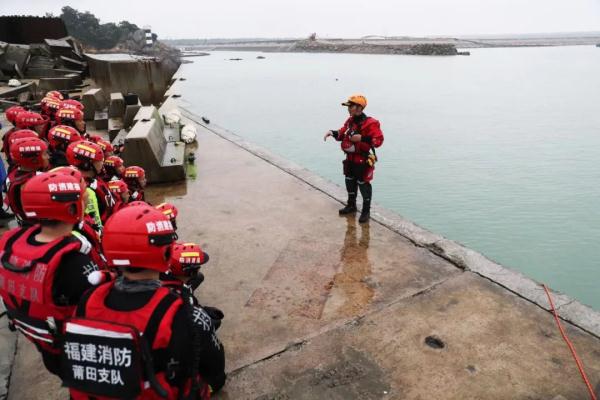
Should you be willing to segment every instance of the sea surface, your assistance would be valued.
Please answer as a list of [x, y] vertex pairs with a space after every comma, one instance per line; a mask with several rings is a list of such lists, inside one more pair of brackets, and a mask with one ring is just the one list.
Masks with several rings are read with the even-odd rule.
[[182, 93], [194, 112], [343, 186], [341, 167], [342, 154], [336, 141], [322, 142], [327, 129], [339, 129], [348, 114], [340, 104], [350, 93], [363, 92], [370, 101], [365, 113], [380, 120], [385, 137], [374, 179], [374, 200], [422, 226], [479, 251], [495, 261], [519, 271], [600, 310], [600, 96], [600, 47], [571, 47], [473, 49], [470, 56], [438, 57], [378, 55], [214, 52], [209, 56], [192, 58], [195, 63], [184, 65], [186, 84]]

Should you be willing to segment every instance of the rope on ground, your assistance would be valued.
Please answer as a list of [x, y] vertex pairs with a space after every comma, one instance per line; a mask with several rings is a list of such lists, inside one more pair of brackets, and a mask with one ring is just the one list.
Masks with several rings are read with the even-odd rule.
[[563, 328], [554, 305], [552, 298], [548, 289], [546, 285], [542, 284], [548, 298], [550, 306], [552, 312], [557, 325], [562, 337], [566, 343], [569, 348], [574, 359], [576, 363], [580, 373], [586, 385], [592, 400], [597, 400], [597, 398], [586, 374], [584, 369], [583, 364], [576, 351], [574, 346], [566, 334]]

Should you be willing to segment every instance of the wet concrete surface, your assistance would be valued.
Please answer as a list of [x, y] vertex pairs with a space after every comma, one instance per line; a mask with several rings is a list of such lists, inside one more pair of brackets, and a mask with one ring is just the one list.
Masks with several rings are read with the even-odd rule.
[[[549, 313], [474, 273], [467, 272], [375, 222], [360, 226], [353, 217], [338, 217], [337, 210], [341, 205], [322, 192], [213, 133], [199, 129], [195, 179], [172, 185], [153, 185], [147, 191], [148, 200], [155, 204], [168, 200], [179, 208], [178, 224], [180, 240], [199, 242], [211, 258], [203, 270], [206, 280], [197, 292], [202, 304], [218, 306], [226, 313], [219, 333], [227, 352], [228, 383], [218, 399], [553, 399], [559, 395], [572, 400], [586, 398], [585, 388]], [[41, 360], [31, 345], [21, 338], [10, 386], [10, 399], [66, 398], [59, 382], [44, 371]], [[580, 353], [594, 385], [600, 380], [600, 340], [570, 325], [566, 328]], [[424, 342], [431, 336], [443, 342], [444, 348], [432, 348]]]

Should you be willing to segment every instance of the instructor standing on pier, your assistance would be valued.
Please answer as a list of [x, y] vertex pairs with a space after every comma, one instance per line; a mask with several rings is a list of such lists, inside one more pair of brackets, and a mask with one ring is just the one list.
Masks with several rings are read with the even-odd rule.
[[364, 111], [367, 105], [367, 99], [362, 95], [358, 94], [350, 97], [342, 105], [347, 107], [350, 116], [339, 130], [329, 130], [324, 137], [325, 142], [330, 136], [341, 142], [341, 148], [346, 154], [346, 158], [343, 162], [343, 172], [345, 176], [345, 182], [348, 193], [348, 200], [346, 206], [338, 211], [340, 215], [347, 215], [357, 212], [356, 200], [358, 188], [360, 190], [363, 200], [362, 212], [359, 218], [359, 223], [367, 223], [370, 218], [370, 208], [372, 197], [372, 187], [371, 183], [377, 159], [375, 149], [382, 145], [384, 138], [379, 121], [366, 115]]

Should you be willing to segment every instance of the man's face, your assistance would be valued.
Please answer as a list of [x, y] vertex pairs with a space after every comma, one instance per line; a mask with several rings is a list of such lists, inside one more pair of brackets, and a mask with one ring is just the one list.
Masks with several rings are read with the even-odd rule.
[[350, 103], [350, 105], [348, 105], [348, 112], [350, 116], [357, 116], [361, 114], [363, 109], [362, 108], [362, 107], [356, 104]]
[[46, 170], [47, 169], [49, 165], [50, 157], [48, 151], [44, 151], [46, 152], [42, 153], [42, 170]]
[[102, 171], [103, 165], [103, 161], [94, 161], [93, 164], [94, 170], [95, 168], [96, 173], [100, 173]]
[[45, 126], [45, 124], [41, 124], [34, 126], [34, 131], [39, 135], [41, 136], [43, 134]]
[[85, 121], [81, 120], [76, 120], [75, 123], [74, 121], [76, 129], [80, 132], [85, 132], [86, 130], [86, 125]]

